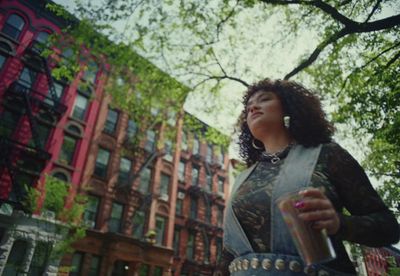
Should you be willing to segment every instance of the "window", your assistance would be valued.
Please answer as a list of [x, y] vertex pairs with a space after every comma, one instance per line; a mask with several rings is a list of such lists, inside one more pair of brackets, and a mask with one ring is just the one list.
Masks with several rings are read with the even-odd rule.
[[163, 274], [163, 268], [158, 266], [157, 265], [154, 269], [153, 274], [155, 276], [162, 276]]
[[97, 64], [93, 61], [89, 61], [87, 65], [85, 66], [87, 67], [83, 74], [82, 79], [86, 81], [89, 84], [93, 84], [95, 81], [98, 70], [98, 68]]
[[11, 136], [15, 129], [18, 125], [21, 115], [17, 113], [8, 111], [9, 110], [4, 110], [0, 117], [0, 135], [4, 137], [8, 137]]
[[221, 147], [221, 151], [218, 157], [219, 157], [219, 160], [218, 161], [221, 166], [225, 165], [224, 164], [224, 153], [222, 148]]
[[176, 122], [176, 112], [170, 110], [169, 112], [168, 110], [167, 118], [168, 116], [167, 123], [171, 126], [175, 126]]
[[0, 53], [0, 70], [1, 70], [7, 58], [7, 57]]
[[187, 259], [192, 260], [194, 259], [195, 253], [195, 247], [194, 245], [195, 241], [195, 237], [193, 233], [189, 233], [187, 245], [186, 250], [186, 255]]
[[80, 94], [77, 94], [73, 108], [72, 115], [73, 118], [83, 121], [85, 120], [86, 114], [87, 109], [89, 101], [88, 98]]
[[121, 230], [123, 211], [124, 208], [122, 204], [114, 202], [112, 205], [111, 215], [109, 221], [108, 228], [110, 232], [120, 232]]
[[88, 202], [87, 200], [86, 208], [83, 215], [83, 219], [87, 227], [88, 226], [90, 228], [95, 228], [96, 226], [97, 215], [100, 201], [100, 198], [96, 196], [90, 195], [88, 195], [87, 198]]
[[44, 274], [47, 260], [50, 255], [51, 248], [49, 244], [42, 242], [37, 242], [33, 255], [28, 274], [30, 276], [40, 276]]
[[207, 151], [206, 160], [208, 163], [212, 163], [212, 161], [213, 149], [211, 145], [207, 145]]
[[200, 144], [198, 139], [195, 135], [193, 138], [193, 147], [192, 151], [193, 155], [200, 154]]
[[54, 82], [53, 85], [54, 83], [54, 89], [55, 95], [57, 100], [60, 100], [61, 99], [63, 95], [64, 89], [65, 88], [64, 85], [58, 82]]
[[94, 172], [94, 176], [95, 175], [99, 177], [104, 178], [107, 176], [107, 169], [110, 157], [110, 151], [100, 148], [99, 148], [95, 164]]
[[166, 160], [171, 162], [173, 160], [172, 149], [172, 142], [168, 140], [168, 141], [165, 142], [164, 151], [165, 149], [165, 154], [163, 158]]
[[113, 134], [115, 131], [117, 126], [119, 114], [116, 110], [110, 109], [109, 108], [108, 113], [104, 128], [104, 132], [108, 133], [109, 134]]
[[28, 246], [28, 242], [26, 241], [20, 240], [16, 240], [13, 245], [11, 249], [10, 253], [8, 257], [7, 262], [3, 271], [3, 275], [17, 275], [21, 272], [22, 274], [22, 268], [26, 252], [27, 252]]
[[205, 220], [209, 225], [211, 222], [212, 212], [211, 207], [209, 203], [210, 202], [205, 202]]
[[127, 134], [126, 134], [128, 139], [130, 140], [136, 135], [137, 131], [137, 125], [133, 120], [129, 120], [128, 123], [127, 130]]
[[185, 162], [181, 160], [179, 163], [178, 172], [178, 179], [183, 182], [184, 182], [185, 176]]
[[100, 271], [101, 259], [101, 257], [96, 255], [92, 255], [90, 265], [89, 271], [88, 275], [91, 276], [98, 276]]
[[203, 236], [204, 240], [204, 262], [205, 264], [209, 264], [210, 262], [210, 238], [206, 235]]
[[166, 218], [160, 216], [156, 216], [156, 241], [158, 245], [164, 245], [165, 233], [166, 222]]
[[169, 188], [170, 180], [170, 176], [165, 174], [161, 173], [160, 190], [160, 195], [169, 195]]
[[192, 170], [192, 184], [193, 186], [197, 186], [199, 183], [199, 168], [195, 167], [193, 167]]
[[18, 82], [19, 83], [25, 87], [26, 87], [29, 89], [31, 89], [36, 80], [37, 76], [37, 73], [34, 71], [26, 67], [24, 67], [19, 77]]
[[133, 218], [133, 223], [132, 236], [138, 239], [142, 238], [143, 236], [145, 221], [145, 215], [143, 211], [141, 211], [137, 210], [134, 215]]
[[190, 212], [190, 218], [193, 219], [197, 219], [197, 214], [198, 204], [197, 199], [192, 197], [191, 199]]
[[222, 254], [222, 250], [223, 244], [222, 239], [217, 237], [216, 240], [216, 249], [217, 261], [218, 263], [221, 259]]
[[180, 229], [175, 228], [174, 233], [174, 237], [173, 244], [174, 254], [175, 256], [179, 256], [180, 250], [179, 251], [180, 243], [180, 237], [181, 233]]
[[217, 212], [217, 225], [220, 227], [222, 227], [223, 223], [223, 207], [218, 207]]
[[68, 164], [68, 165], [72, 165], [74, 158], [76, 148], [78, 139], [74, 137], [66, 135], [64, 137], [63, 143], [60, 154], [59, 158], [60, 162]]
[[2, 32], [3, 33], [7, 35], [13, 39], [18, 41], [20, 37], [20, 35], [24, 27], [25, 23], [25, 22], [22, 17], [19, 16], [15, 14], [11, 14], [13, 15], [10, 15], [5, 24], [3, 27]]
[[53, 87], [48, 89], [50, 90], [49, 91], [47, 97], [45, 98], [45, 102], [50, 105], [54, 105], [54, 101], [58, 101], [62, 98], [64, 89], [64, 86], [61, 84], [57, 82], [53, 82]]
[[175, 208], [176, 206], [175, 213], [178, 215], [182, 215], [183, 207], [183, 200], [178, 198], [176, 201], [176, 205]]
[[80, 252], [76, 252], [73, 254], [71, 267], [70, 274], [68, 275], [73, 276], [79, 276], [82, 268], [83, 255], [84, 254]]
[[185, 151], [188, 149], [187, 140], [187, 134], [184, 132], [182, 132], [182, 137], [181, 148], [184, 152]]
[[42, 52], [50, 34], [46, 32], [42, 31], [38, 33], [36, 37], [32, 43], [32, 50], [39, 54], [42, 53]]
[[119, 184], [122, 185], [128, 184], [131, 167], [132, 163], [131, 160], [128, 159], [123, 157], [120, 161], [120, 165], [118, 181]]
[[218, 192], [224, 194], [224, 178], [218, 177]]
[[37, 145], [35, 142], [34, 136], [32, 135], [28, 143], [29, 146], [42, 148], [43, 149], [46, 147], [48, 139], [53, 128], [46, 124], [40, 123], [38, 123], [37, 126], [37, 132], [39, 144]]
[[119, 260], [118, 260], [114, 262], [114, 265], [113, 270], [111, 275], [114, 276], [125, 276], [126, 274], [125, 270], [126, 271], [127, 269], [125, 268], [129, 268], [129, 264], [126, 262]]
[[150, 266], [147, 264], [143, 264], [143, 262], [140, 266], [139, 272], [139, 276], [149, 276]]
[[206, 191], [211, 192], [212, 190], [212, 176], [208, 171], [206, 174]]
[[152, 152], [154, 150], [155, 144], [155, 132], [152, 130], [147, 130], [146, 134], [147, 136], [146, 144], [145, 145], [145, 149], [150, 152]]
[[139, 191], [144, 194], [146, 194], [148, 193], [150, 189], [151, 173], [151, 169], [147, 167], [145, 168], [144, 168], [141, 174], [139, 186]]
[[63, 172], [59, 171], [52, 174], [53, 177], [65, 182], [69, 182], [69, 178], [67, 174]]

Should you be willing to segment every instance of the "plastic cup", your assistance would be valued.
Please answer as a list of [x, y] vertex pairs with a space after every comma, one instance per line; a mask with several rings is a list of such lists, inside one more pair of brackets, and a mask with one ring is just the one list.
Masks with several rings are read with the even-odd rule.
[[336, 254], [325, 229], [321, 230], [312, 229], [310, 222], [306, 222], [299, 218], [300, 211], [294, 207], [297, 202], [304, 198], [299, 194], [299, 190], [282, 196], [276, 200], [277, 205], [290, 232], [295, 245], [299, 254], [307, 266], [320, 263], [327, 262], [336, 258]]

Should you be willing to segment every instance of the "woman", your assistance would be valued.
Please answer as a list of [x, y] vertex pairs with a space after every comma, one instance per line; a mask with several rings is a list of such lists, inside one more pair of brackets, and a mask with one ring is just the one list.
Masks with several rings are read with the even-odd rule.
[[[348, 241], [370, 246], [384, 246], [399, 241], [399, 228], [395, 217], [385, 205], [370, 183], [363, 169], [351, 155], [332, 140], [334, 128], [326, 119], [318, 98], [299, 84], [289, 81], [274, 81], [267, 79], [249, 87], [243, 101], [245, 108], [241, 115], [240, 152], [249, 168], [238, 176], [232, 188], [231, 198], [227, 204], [224, 223], [224, 248], [221, 266], [222, 275], [355, 275], [355, 270], [341, 241]], [[326, 229], [330, 237], [337, 256], [332, 262], [305, 268], [286, 228], [277, 226], [281, 216], [274, 206], [279, 190], [285, 190], [286, 180], [288, 178], [304, 180], [292, 183], [299, 188], [309, 187], [303, 193], [304, 199], [295, 205], [301, 212], [301, 218], [311, 223], [314, 229]], [[351, 215], [342, 214], [345, 207]]]

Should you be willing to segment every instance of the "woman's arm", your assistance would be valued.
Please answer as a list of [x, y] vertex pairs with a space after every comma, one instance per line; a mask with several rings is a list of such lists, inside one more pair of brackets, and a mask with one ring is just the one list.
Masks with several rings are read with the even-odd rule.
[[339, 231], [335, 234], [342, 239], [374, 247], [384, 246], [395, 243], [399, 240], [399, 225], [394, 215], [383, 202], [381, 198], [372, 186], [364, 170], [354, 158], [345, 150], [335, 143], [331, 144], [332, 149], [329, 154], [328, 167], [329, 178], [335, 187], [341, 202], [351, 215], [339, 214], [340, 224]]

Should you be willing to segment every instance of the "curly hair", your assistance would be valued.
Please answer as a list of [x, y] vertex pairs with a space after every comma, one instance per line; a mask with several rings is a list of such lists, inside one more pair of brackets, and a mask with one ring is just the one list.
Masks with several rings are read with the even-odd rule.
[[320, 99], [300, 84], [292, 81], [282, 80], [275, 80], [265, 79], [249, 86], [244, 96], [242, 101], [244, 108], [240, 116], [239, 121], [240, 130], [239, 135], [239, 145], [240, 147], [239, 154], [245, 161], [248, 167], [261, 159], [262, 150], [255, 149], [252, 145], [253, 137], [247, 124], [246, 117], [247, 117], [246, 106], [249, 99], [258, 91], [272, 92], [277, 96], [281, 103], [285, 116], [290, 116], [290, 122], [289, 133], [297, 143], [307, 147], [315, 146], [321, 143], [327, 143], [332, 141], [332, 136], [334, 132], [334, 126], [326, 119], [326, 115], [322, 109]]

